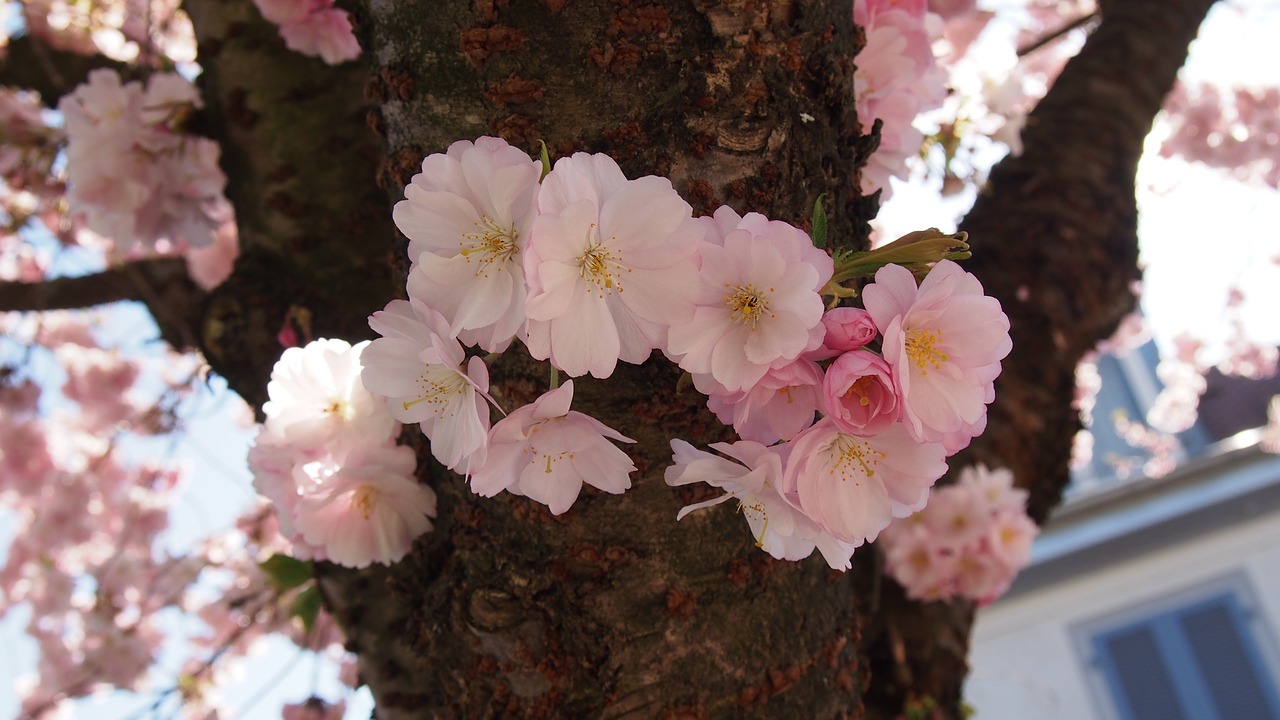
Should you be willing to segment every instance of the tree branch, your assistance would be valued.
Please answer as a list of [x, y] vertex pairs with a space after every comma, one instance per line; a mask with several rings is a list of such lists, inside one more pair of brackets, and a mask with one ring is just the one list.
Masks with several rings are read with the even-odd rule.
[[163, 338], [176, 348], [194, 347], [205, 293], [188, 277], [185, 260], [178, 258], [154, 258], [135, 262], [92, 275], [56, 279], [37, 283], [17, 282], [0, 282], [0, 311], [39, 311], [86, 308], [125, 300], [139, 301], [145, 304], [159, 326]]
[[[1076, 364], [1136, 306], [1132, 287], [1138, 281], [1134, 180], [1145, 137], [1213, 0], [1128, 0], [1101, 6], [1103, 20], [1028, 119], [1022, 155], [1001, 161], [960, 228], [968, 232], [975, 254], [964, 265], [981, 279], [987, 293], [999, 299], [1010, 319], [1014, 350], [1004, 362], [985, 433], [948, 464], [957, 469], [976, 462], [1012, 469], [1019, 485], [1030, 489], [1029, 513], [1042, 523], [1069, 480], [1070, 445], [1081, 424], [1073, 402]], [[891, 717], [912, 703], [937, 704], [931, 717], [958, 717], [972, 607], [969, 603], [898, 603], [901, 591], [895, 586], [883, 596], [883, 610], [867, 633], [874, 667], [899, 664], [911, 683], [878, 682], [870, 685], [868, 718]]]
[[1016, 52], [1018, 58], [1024, 57], [1044, 47], [1075, 29], [1094, 24], [1099, 20], [1099, 14], [1095, 11], [1077, 18], [1049, 33], [1036, 39], [1029, 44], [1019, 48]]
[[6, 52], [0, 59], [0, 85], [32, 90], [39, 93], [45, 105], [51, 108], [56, 107], [59, 99], [85, 81], [91, 71], [100, 68], [112, 68], [126, 76], [130, 75], [128, 66], [100, 55], [86, 55], [54, 48], [31, 35], [23, 35], [11, 39]]

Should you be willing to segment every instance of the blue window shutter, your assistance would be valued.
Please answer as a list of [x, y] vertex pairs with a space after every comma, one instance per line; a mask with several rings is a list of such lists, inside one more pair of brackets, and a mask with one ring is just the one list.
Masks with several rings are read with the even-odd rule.
[[1252, 635], [1252, 628], [1238, 598], [1231, 592], [1160, 613], [1131, 624], [1115, 627], [1092, 636], [1097, 665], [1103, 674], [1121, 720], [1280, 720], [1280, 694]]
[[1123, 720], [1188, 720], [1177, 697], [1173, 680], [1162, 658], [1162, 653], [1152, 628], [1147, 623], [1128, 626], [1095, 638], [1100, 663]]
[[1280, 720], [1274, 688], [1267, 686], [1261, 660], [1248, 635], [1248, 626], [1238, 605], [1230, 595], [1218, 602], [1186, 611], [1181, 615], [1179, 623], [1196, 660], [1199, 670], [1220, 720]]

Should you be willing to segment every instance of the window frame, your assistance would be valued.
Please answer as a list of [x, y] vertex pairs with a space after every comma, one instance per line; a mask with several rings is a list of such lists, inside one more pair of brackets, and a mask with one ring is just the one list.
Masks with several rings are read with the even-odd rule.
[[1229, 575], [1210, 579], [1185, 590], [1164, 594], [1071, 626], [1069, 632], [1090, 687], [1090, 693], [1099, 718], [1103, 720], [1135, 720], [1122, 699], [1122, 685], [1112, 658], [1103, 645], [1107, 640], [1140, 628], [1148, 629], [1158, 646], [1174, 685], [1175, 695], [1186, 716], [1198, 720], [1217, 717], [1209, 690], [1195, 660], [1195, 652], [1179, 624], [1180, 618], [1194, 612], [1221, 606], [1239, 632], [1246, 658], [1258, 674], [1266, 700], [1280, 719], [1280, 651], [1271, 625], [1245, 573], [1240, 571]]

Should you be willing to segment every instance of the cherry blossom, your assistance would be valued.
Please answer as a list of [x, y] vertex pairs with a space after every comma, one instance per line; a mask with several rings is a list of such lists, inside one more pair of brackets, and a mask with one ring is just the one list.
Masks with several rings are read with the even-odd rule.
[[489, 435], [489, 452], [485, 465], [471, 475], [471, 487], [479, 496], [492, 497], [503, 490], [546, 504], [552, 513], [558, 515], [567, 511], [577, 498], [584, 483], [613, 494], [620, 494], [631, 486], [629, 473], [637, 469], [627, 455], [607, 441], [635, 442], [583, 413], [569, 410], [573, 395], [573, 382], [569, 381], [560, 387], [544, 394], [533, 403], [517, 409], [493, 426]]
[[[821, 321], [824, 308], [819, 292], [831, 278], [833, 267], [829, 257], [814, 248], [807, 234], [783, 222], [771, 222], [755, 213], [739, 220], [733, 210], [722, 208], [714, 219], [701, 219], [709, 231], [700, 248], [702, 266], [696, 308], [690, 322], [672, 325], [667, 350], [690, 373], [707, 373], [729, 391], [744, 391], [760, 380], [773, 364], [786, 364], [820, 345], [825, 334]], [[732, 229], [720, 230], [737, 219]]]
[[430, 519], [437, 513], [435, 492], [415, 480], [416, 457], [410, 448], [396, 446], [358, 448], [340, 459], [334, 472], [320, 485], [305, 491], [299, 500], [296, 516], [297, 530], [308, 543], [323, 548], [329, 560], [350, 567], [365, 567], [372, 563], [390, 564], [399, 560], [408, 552], [415, 538], [431, 529]]
[[693, 375], [694, 386], [708, 397], [707, 407], [724, 423], [732, 426], [742, 439], [767, 444], [790, 439], [814, 422], [823, 372], [816, 362], [802, 357], [790, 363], [769, 369], [762, 378], [746, 391], [730, 392], [708, 375]]
[[701, 482], [726, 490], [725, 495], [683, 507], [676, 516], [678, 521], [692, 512], [735, 499], [759, 547], [777, 559], [803, 560], [817, 548], [833, 569], [848, 570], [856, 544], [839, 541], [786, 501], [778, 489], [782, 480], [783, 456], [776, 450], [754, 442], [717, 443], [710, 446], [731, 459], [699, 450], [683, 440], [672, 439], [673, 465], [664, 472], [667, 485], [678, 486]]
[[354, 34], [350, 19], [346, 11], [333, 7], [333, 0], [253, 0], [265, 19], [279, 26], [279, 32], [289, 49], [305, 55], [319, 57], [328, 64], [334, 65], [354, 59], [359, 56], [360, 48]]
[[1025, 512], [1026, 492], [1012, 486], [1013, 474], [1005, 469], [990, 470], [979, 464], [962, 469], [955, 484], [935, 489], [928, 505], [916, 515], [895, 521], [884, 531], [879, 541], [885, 549], [887, 572], [903, 585], [909, 597], [920, 600], [943, 600], [958, 596], [989, 604], [1006, 591], [1019, 570], [1030, 562], [1031, 541], [1038, 531]]
[[937, 65], [933, 55], [931, 34], [927, 29], [924, 2], [903, 3], [892, 0], [855, 0], [853, 8], [854, 21], [866, 31], [866, 45], [860, 54], [854, 79], [857, 114], [865, 132], [870, 132], [874, 120], [882, 121], [880, 144], [862, 171], [861, 186], [865, 195], [880, 190], [882, 202], [891, 196], [890, 177], [905, 175], [906, 160], [919, 152], [925, 136], [911, 124], [921, 112], [939, 106], [946, 96], [945, 75]]
[[900, 413], [897, 388], [890, 368], [880, 356], [864, 350], [855, 350], [841, 354], [831, 363], [824, 376], [818, 399], [819, 408], [841, 431], [863, 436], [877, 435], [897, 421]]
[[605, 155], [580, 153], [559, 160], [544, 179], [539, 196], [540, 215], [536, 218], [524, 263], [530, 293], [527, 306], [529, 351], [536, 359], [547, 359], [573, 377], [589, 373], [601, 379], [611, 375], [618, 360], [633, 363], [645, 362], [653, 350], [666, 347], [669, 326], [686, 322], [693, 316], [698, 270], [695, 254], [704, 229], [691, 219], [691, 209], [665, 178], [650, 176], [628, 181], [614, 160]]
[[367, 391], [361, 381], [361, 353], [369, 344], [368, 340], [354, 346], [341, 339], [319, 339], [305, 346], [286, 349], [275, 366], [267, 390], [270, 398], [263, 406], [268, 432], [294, 447], [305, 448], [325, 447], [333, 443], [379, 443], [392, 437], [397, 428], [396, 420], [387, 409], [383, 400]]
[[985, 425], [986, 404], [994, 398], [993, 383], [1000, 370], [999, 362], [1010, 352], [1009, 323], [996, 300], [984, 295], [979, 281], [950, 260], [939, 261], [918, 287], [912, 273], [899, 265], [887, 265], [876, 273], [875, 282], [863, 289], [864, 304], [884, 336], [883, 349], [885, 361], [892, 367], [903, 399], [902, 420], [913, 437], [922, 443], [947, 440], [949, 454], [968, 444], [968, 435]]
[[865, 309], [854, 307], [837, 307], [827, 311], [821, 319], [825, 330], [822, 353], [826, 355], [828, 351], [833, 356], [840, 353], [859, 349], [865, 346], [877, 337], [879, 333], [872, 318]]
[[463, 343], [478, 345], [490, 352], [502, 352], [515, 336], [523, 338], [525, 303], [527, 294], [523, 255], [537, 211], [540, 166], [527, 155], [498, 138], [484, 137], [453, 143], [446, 153], [429, 155], [405, 190], [405, 199], [395, 205], [392, 218], [409, 239], [408, 255], [413, 267], [408, 284], [408, 297], [420, 300], [443, 315]]
[[448, 468], [468, 472], [482, 464], [490, 422], [486, 404], [489, 376], [483, 360], [477, 357], [467, 358], [442, 316], [419, 301], [393, 300], [386, 308], [370, 316], [370, 327], [383, 336], [371, 343], [362, 356], [364, 386], [385, 399], [391, 415], [403, 423], [416, 422], [431, 441], [432, 454]]
[[936, 443], [921, 443], [911, 438], [901, 424], [894, 424], [878, 436], [862, 437], [842, 432], [827, 418], [798, 435], [791, 443], [791, 454], [785, 468], [783, 491], [804, 513], [835, 538], [857, 546], [872, 540], [896, 517], [903, 517], [925, 506], [930, 486], [946, 471], [943, 447]]
[[65, 117], [67, 140], [67, 174], [70, 187], [67, 197], [72, 213], [82, 215], [91, 230], [113, 240], [124, 254], [139, 246], [153, 250], [161, 241], [201, 247], [212, 242], [214, 232], [230, 220], [230, 205], [222, 195], [226, 180], [218, 164], [220, 149], [214, 141], [174, 131], [170, 120], [186, 108], [199, 108], [201, 101], [192, 84], [172, 74], [153, 74], [145, 88], [138, 82], [122, 83], [116, 71], [101, 69], [90, 72], [88, 81], [60, 100], [59, 109]]

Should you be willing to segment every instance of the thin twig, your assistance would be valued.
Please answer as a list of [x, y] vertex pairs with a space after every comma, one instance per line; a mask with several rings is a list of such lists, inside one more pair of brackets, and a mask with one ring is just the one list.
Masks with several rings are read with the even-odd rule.
[[1078, 18], [1050, 33], [1041, 37], [1030, 44], [1019, 48], [1016, 53], [1017, 57], [1024, 57], [1040, 49], [1076, 29], [1089, 25], [1095, 25], [1100, 19], [1099, 12], [1095, 11]]

